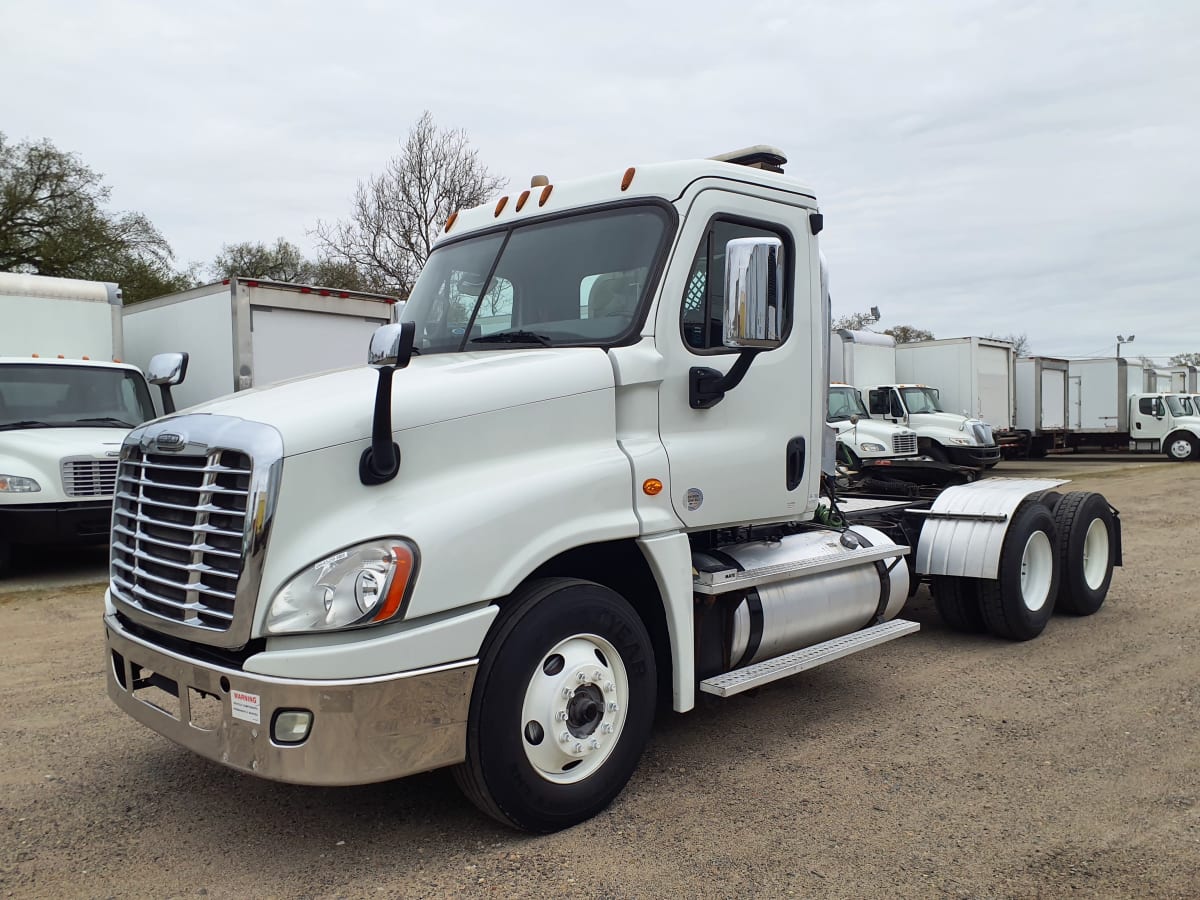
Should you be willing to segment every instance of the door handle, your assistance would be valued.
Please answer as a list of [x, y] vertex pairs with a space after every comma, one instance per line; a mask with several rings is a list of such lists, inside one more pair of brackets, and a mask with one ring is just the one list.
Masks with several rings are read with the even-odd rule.
[[788, 491], [795, 490], [803, 480], [804, 467], [806, 454], [804, 437], [794, 437], [788, 441], [786, 452], [786, 485]]

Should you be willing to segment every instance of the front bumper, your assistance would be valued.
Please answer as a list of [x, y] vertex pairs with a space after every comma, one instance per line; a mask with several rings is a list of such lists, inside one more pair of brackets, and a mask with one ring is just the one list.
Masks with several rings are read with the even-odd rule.
[[999, 462], [1001, 458], [1001, 451], [999, 445], [983, 446], [971, 446], [943, 445], [951, 462], [957, 465], [973, 467], [981, 467]]
[[[477, 659], [383, 677], [334, 681], [304, 681], [264, 676], [194, 660], [154, 646], [125, 631], [116, 615], [105, 616], [108, 666], [107, 680], [109, 697], [134, 719], [195, 753], [222, 764], [269, 779], [300, 784], [333, 786], [376, 783], [464, 761], [466, 725]], [[300, 744], [277, 744], [271, 733], [277, 710], [310, 710], [314, 717], [308, 737]], [[232, 697], [239, 695], [236, 714]]]
[[0, 504], [0, 540], [16, 544], [58, 544], [103, 543], [108, 540], [112, 514], [112, 501], [69, 502], [44, 504]]

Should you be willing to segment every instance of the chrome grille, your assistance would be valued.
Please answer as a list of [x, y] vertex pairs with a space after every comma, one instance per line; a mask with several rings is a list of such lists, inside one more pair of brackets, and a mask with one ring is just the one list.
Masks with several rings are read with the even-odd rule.
[[975, 437], [977, 442], [985, 446], [990, 446], [994, 444], [992, 428], [989, 424], [983, 423], [975, 423], [973, 427]]
[[108, 496], [114, 494], [118, 463], [117, 459], [97, 459], [89, 457], [73, 457], [63, 459], [59, 465], [65, 493], [69, 496]]
[[128, 449], [121, 462], [114, 505], [111, 552], [111, 584], [122, 600], [155, 616], [198, 628], [226, 632], [234, 620], [251, 488], [252, 462], [247, 453], [228, 449], [209, 449], [198, 455], [153, 453], [137, 447]]
[[892, 452], [896, 455], [904, 455], [916, 453], [917, 447], [917, 436], [915, 432], [905, 432], [892, 435]]

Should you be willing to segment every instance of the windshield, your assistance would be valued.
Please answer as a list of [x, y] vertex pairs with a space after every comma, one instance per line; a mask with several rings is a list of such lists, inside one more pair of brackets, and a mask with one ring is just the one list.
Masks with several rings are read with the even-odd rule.
[[827, 421], [833, 421], [848, 420], [851, 416], [856, 415], [862, 418], [867, 418], [868, 414], [857, 390], [850, 387], [831, 387], [829, 391], [828, 400]]
[[1191, 416], [1195, 414], [1193, 405], [1191, 401], [1188, 397], [1178, 396], [1166, 396], [1165, 400], [1172, 415], [1177, 417], [1182, 416]]
[[938, 400], [938, 393], [935, 389], [926, 387], [905, 387], [900, 389], [909, 413], [924, 413], [943, 412]]
[[422, 354], [501, 348], [514, 345], [610, 345], [627, 337], [638, 324], [660, 253], [665, 249], [670, 221], [667, 211], [658, 205], [638, 205], [521, 225], [442, 246], [431, 254], [400, 316], [400, 322], [416, 322], [415, 348]]
[[129, 370], [84, 366], [19, 364], [0, 366], [0, 430], [20, 428], [106, 426], [131, 428], [155, 417], [147, 384], [139, 373]]

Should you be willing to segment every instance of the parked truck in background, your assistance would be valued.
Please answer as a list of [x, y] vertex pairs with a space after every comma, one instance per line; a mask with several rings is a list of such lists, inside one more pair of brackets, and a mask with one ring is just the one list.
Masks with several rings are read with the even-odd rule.
[[991, 427], [993, 437], [1003, 453], [1024, 455], [1030, 435], [1015, 426], [1015, 388], [1014, 369], [1016, 354], [1012, 343], [1004, 340], [972, 336], [902, 343], [895, 346], [897, 380], [904, 383], [929, 385], [937, 388], [940, 405], [946, 411], [986, 423]]
[[[1101, 608], [1120, 550], [1120, 520], [1099, 493], [1056, 493], [1060, 480], [988, 479], [947, 489], [933, 500], [836, 499], [826, 468], [829, 306], [817, 250], [823, 219], [811, 188], [783, 174], [781, 152], [757, 147], [718, 158], [641, 166], [572, 182], [541, 184], [451, 216], [396, 324], [378, 330], [367, 365], [235, 394], [136, 429], [121, 447], [121, 478], [104, 619], [109, 696], [135, 719], [211, 760], [260, 777], [322, 785], [368, 784], [448, 765], [479, 809], [512, 826], [546, 832], [578, 823], [612, 802], [635, 770], [660, 702], [687, 713], [701, 692], [724, 698], [913, 632], [918, 624], [898, 618], [914, 579], [927, 580], [950, 627], [1021, 640], [1040, 634], [1054, 609], [1084, 616]], [[611, 295], [579, 300], [599, 276], [610, 276]]]
[[975, 417], [959, 415], [942, 403], [938, 384], [902, 382], [897, 373], [897, 348], [892, 336], [863, 331], [841, 330], [833, 336], [830, 360], [831, 378], [854, 385], [864, 394], [870, 416], [906, 426], [917, 432], [919, 452], [938, 461], [979, 468], [994, 466], [1000, 459], [1000, 450], [993, 435], [991, 425]]
[[14, 547], [44, 544], [102, 543], [107, 541], [120, 446], [129, 430], [156, 416], [144, 374], [134, 366], [123, 363], [121, 292], [116, 284], [0, 272], [0, 572], [6, 568]]
[[1180, 392], [1142, 390], [1144, 375], [1142, 367], [1117, 357], [1070, 360], [1068, 378], [1068, 426], [1065, 440], [1068, 447], [1120, 448], [1134, 452], [1161, 453], [1176, 461], [1196, 460], [1200, 455], [1200, 420], [1190, 395]]
[[839, 450], [838, 457], [849, 465], [857, 466], [864, 460], [874, 460], [917, 456], [917, 435], [913, 430], [885, 421], [871, 418], [857, 389], [848, 384], [830, 383], [827, 403], [827, 422], [835, 431]]
[[141, 367], [159, 352], [180, 350], [190, 354], [186, 381], [175, 390], [178, 406], [186, 407], [230, 393], [317, 372], [361, 364], [363, 348], [376, 328], [392, 321], [395, 298], [384, 295], [237, 277], [124, 307], [126, 358]]
[[1016, 399], [1016, 427], [1029, 435], [1028, 456], [1035, 458], [1044, 457], [1048, 451], [1068, 446], [1067, 438], [1069, 413], [1068, 408], [1069, 361], [1064, 358], [1036, 356], [1017, 358], [1014, 368]]

